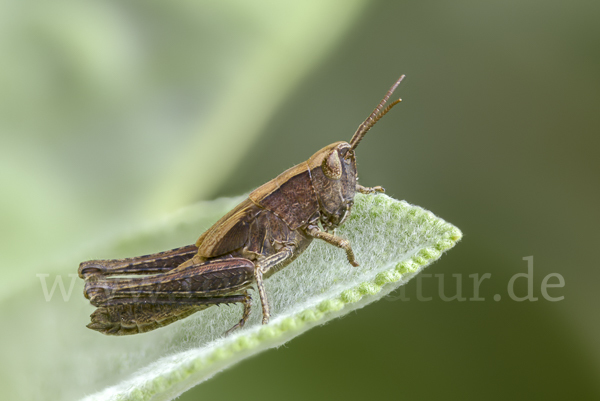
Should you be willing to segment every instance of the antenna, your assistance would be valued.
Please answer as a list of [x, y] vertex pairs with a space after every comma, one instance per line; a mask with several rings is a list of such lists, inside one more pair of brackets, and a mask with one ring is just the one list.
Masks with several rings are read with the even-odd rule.
[[403, 100], [398, 99], [389, 104], [384, 110], [383, 108], [393, 93], [405, 77], [403, 74], [388, 91], [382, 100], [367, 119], [360, 125], [350, 141], [351, 150], [354, 150], [365, 135], [375, 124], [397, 104]]

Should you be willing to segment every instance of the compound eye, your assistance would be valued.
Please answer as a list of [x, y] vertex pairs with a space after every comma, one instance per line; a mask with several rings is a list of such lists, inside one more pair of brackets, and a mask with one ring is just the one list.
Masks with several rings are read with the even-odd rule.
[[333, 179], [340, 179], [342, 175], [342, 169], [341, 162], [338, 155], [338, 152], [334, 149], [325, 157], [322, 163], [322, 169], [324, 173], [328, 178]]

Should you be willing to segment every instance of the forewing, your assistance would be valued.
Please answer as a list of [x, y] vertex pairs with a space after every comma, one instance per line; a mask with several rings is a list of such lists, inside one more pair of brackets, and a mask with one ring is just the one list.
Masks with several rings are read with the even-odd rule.
[[250, 199], [246, 199], [219, 220], [200, 237], [196, 243], [199, 255], [208, 258], [216, 257], [224, 255], [241, 248], [247, 243], [249, 236], [249, 228], [252, 221], [261, 210], [261, 208], [255, 205]]

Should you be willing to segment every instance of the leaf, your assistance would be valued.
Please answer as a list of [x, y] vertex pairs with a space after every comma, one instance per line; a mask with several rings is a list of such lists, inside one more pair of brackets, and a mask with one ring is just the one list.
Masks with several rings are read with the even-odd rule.
[[362, 16], [366, 0], [281, 2], [269, 0], [98, 2], [21, 0], [0, 2], [0, 120], [0, 186], [3, 190], [0, 204], [0, 300], [24, 288], [37, 268], [61, 257], [84, 238], [94, 238], [122, 227], [173, 211], [200, 199], [211, 199], [228, 176], [240, 169], [239, 163], [251, 149], [269, 121], [297, 86], [335, 47]]
[[[423, 209], [384, 195], [358, 195], [352, 215], [337, 234], [350, 240], [360, 265], [354, 268], [347, 262], [344, 251], [315, 240], [297, 260], [265, 282], [273, 317], [268, 325], [262, 327], [259, 301], [254, 290], [253, 314], [245, 328], [226, 337], [221, 335], [241, 317], [241, 306], [212, 307], [159, 330], [139, 335], [123, 337], [107, 337], [85, 328], [93, 308], [82, 296], [83, 281], [74, 277], [77, 263], [71, 264], [72, 277], [62, 276], [66, 293], [73, 281], [74, 289], [65, 302], [57, 286], [50, 302], [46, 303], [39, 284], [1, 304], [0, 314], [4, 327], [11, 327], [2, 334], [2, 344], [13, 344], [2, 348], [2, 389], [7, 398], [44, 398], [51, 393], [55, 398], [72, 399], [88, 394], [85, 400], [169, 400], [241, 360], [265, 349], [278, 346], [307, 330], [379, 299], [406, 282], [452, 247], [462, 237], [460, 230]], [[192, 243], [197, 235], [243, 198], [229, 198], [205, 202], [186, 208], [153, 226], [147, 226], [96, 252], [88, 252], [82, 260], [96, 257], [109, 258], [152, 252]], [[56, 276], [45, 277], [49, 290]]]

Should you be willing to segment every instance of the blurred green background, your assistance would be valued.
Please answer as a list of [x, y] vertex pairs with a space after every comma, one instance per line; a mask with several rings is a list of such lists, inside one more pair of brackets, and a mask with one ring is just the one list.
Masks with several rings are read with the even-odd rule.
[[[243, 362], [184, 394], [180, 399], [361, 399], [370, 398], [471, 400], [600, 399], [599, 265], [595, 255], [598, 244], [600, 85], [600, 3], [591, 1], [467, 1], [441, 2], [365, 1], [247, 2], [241, 1], [105, 2], [2, 0], [0, 4], [0, 265], [0, 303], [15, 305], [21, 289], [40, 284], [35, 273], [75, 272], [77, 266], [65, 266], [62, 261], [122, 232], [201, 199], [238, 195], [256, 187], [330, 143], [348, 139], [400, 74], [408, 75], [398, 92], [404, 101], [371, 130], [357, 151], [361, 184], [385, 186], [389, 195], [427, 208], [462, 229], [465, 239], [425, 273], [445, 275], [446, 295], [454, 294], [453, 274], [462, 274], [463, 297], [473, 297], [473, 274], [492, 274], [479, 288], [484, 301], [444, 302], [438, 294], [437, 278], [424, 278], [422, 291], [431, 301], [416, 300], [417, 280], [406, 285], [407, 302], [394, 296], [303, 335], [284, 346]], [[534, 256], [533, 289], [538, 302], [515, 302], [507, 295], [507, 283], [515, 274], [527, 272], [525, 257]], [[549, 289], [550, 296], [565, 298], [551, 303], [539, 292], [543, 278], [552, 272], [564, 276], [565, 287]], [[516, 280], [516, 294], [528, 292], [525, 279]]]

